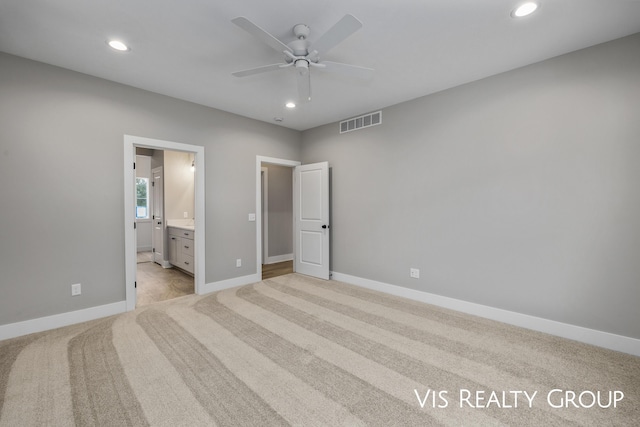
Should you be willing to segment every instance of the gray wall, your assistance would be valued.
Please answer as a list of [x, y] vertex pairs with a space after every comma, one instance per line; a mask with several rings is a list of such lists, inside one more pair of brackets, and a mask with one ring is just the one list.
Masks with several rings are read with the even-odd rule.
[[[300, 133], [70, 71], [0, 53], [0, 295], [0, 325], [125, 300], [124, 240], [123, 135], [127, 134], [196, 145], [205, 146], [206, 184], [206, 284], [256, 273], [255, 222], [247, 222], [247, 214], [255, 211], [255, 155], [292, 159], [300, 159]], [[82, 296], [71, 298], [70, 287], [74, 283], [82, 283]], [[243, 259], [242, 268], [235, 268], [236, 258]]]
[[[332, 168], [332, 269], [337, 272], [640, 339], [640, 166], [640, 35], [634, 35], [384, 109], [382, 125], [340, 135], [337, 123], [303, 132], [303, 163], [328, 160]], [[421, 279], [409, 278], [409, 267], [420, 268]]]
[[293, 181], [292, 168], [276, 165], [266, 165], [268, 172], [268, 253], [269, 257], [291, 254], [293, 253]]

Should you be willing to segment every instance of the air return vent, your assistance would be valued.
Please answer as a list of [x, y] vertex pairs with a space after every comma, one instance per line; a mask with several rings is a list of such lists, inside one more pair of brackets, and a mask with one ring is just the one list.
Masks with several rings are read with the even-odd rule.
[[340, 122], [340, 133], [344, 133], [360, 129], [377, 125], [381, 124], [382, 113], [380, 110], [376, 112], [350, 119]]

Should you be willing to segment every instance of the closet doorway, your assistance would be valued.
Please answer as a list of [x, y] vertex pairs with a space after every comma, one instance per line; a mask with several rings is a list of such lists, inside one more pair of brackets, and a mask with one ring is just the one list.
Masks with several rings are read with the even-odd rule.
[[262, 214], [261, 218], [262, 234], [262, 280], [283, 275], [293, 273], [293, 167], [275, 164], [263, 163], [261, 169]]

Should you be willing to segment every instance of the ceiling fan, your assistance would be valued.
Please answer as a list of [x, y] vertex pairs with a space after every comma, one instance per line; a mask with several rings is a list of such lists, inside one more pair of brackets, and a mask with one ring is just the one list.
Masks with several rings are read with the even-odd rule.
[[310, 70], [313, 68], [363, 78], [371, 77], [374, 69], [329, 61], [321, 61], [320, 54], [324, 54], [362, 27], [362, 23], [352, 15], [347, 14], [325, 33], [312, 43], [307, 38], [310, 33], [310, 28], [304, 24], [294, 25], [293, 30], [296, 39], [286, 44], [244, 17], [233, 18], [232, 22], [259, 39], [280, 53], [284, 54], [284, 62], [254, 68], [231, 73], [237, 77], [242, 77], [292, 67], [296, 70], [299, 98], [299, 102], [307, 102], [311, 100]]

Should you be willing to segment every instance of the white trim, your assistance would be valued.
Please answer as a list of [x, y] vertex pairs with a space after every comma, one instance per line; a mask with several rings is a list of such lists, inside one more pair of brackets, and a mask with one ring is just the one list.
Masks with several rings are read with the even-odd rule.
[[205, 267], [205, 178], [205, 148], [201, 146], [154, 139], [128, 135], [124, 135], [124, 201], [125, 235], [125, 282], [127, 311], [135, 310], [136, 298], [135, 280], [136, 276], [136, 245], [134, 228], [128, 225], [131, 218], [135, 218], [135, 196], [134, 192], [135, 172], [132, 167], [135, 157], [135, 148], [140, 147], [193, 153], [195, 162], [194, 181], [195, 187], [194, 191], [195, 207], [194, 253], [195, 263], [194, 275], [195, 293], [200, 294], [204, 293]]
[[63, 313], [0, 326], [0, 340], [8, 339], [33, 333], [41, 332], [66, 326], [96, 319], [118, 314], [125, 312], [127, 308], [125, 300], [119, 302]]
[[135, 309], [136, 299], [136, 294], [135, 285], [137, 265], [137, 258], [135, 264], [130, 261], [137, 253], [136, 232], [131, 226], [130, 221], [135, 218], [135, 197], [134, 186], [130, 184], [135, 181], [135, 170], [131, 167], [135, 161], [135, 150], [133, 143], [126, 134], [124, 137], [124, 213], [125, 235], [125, 281], [126, 309], [131, 310]]
[[640, 339], [632, 338], [555, 321], [501, 309], [411, 289], [336, 272], [333, 272], [332, 279], [374, 290], [418, 301], [509, 324], [545, 333], [634, 355], [640, 357]]
[[260, 281], [262, 278], [262, 208], [261, 169], [263, 163], [268, 164], [272, 164], [284, 166], [293, 167], [301, 165], [301, 162], [297, 161], [269, 157], [257, 155], [256, 158], [256, 202], [255, 206], [256, 218], [256, 271], [255, 275], [259, 278], [255, 281]]
[[152, 250], [152, 246], [150, 245], [148, 246], [137, 246], [137, 252], [151, 252]]
[[290, 261], [293, 260], [293, 253], [289, 253], [291, 254], [286, 254], [274, 256], [271, 256], [267, 257], [265, 264], [272, 264], [286, 261]]
[[261, 281], [261, 275], [255, 274], [243, 276], [219, 281], [205, 284], [202, 287], [203, 292], [199, 294], [205, 294], [219, 291], [244, 285], [256, 283]]
[[167, 260], [162, 260], [162, 263], [158, 264], [160, 265], [165, 269], [170, 269], [175, 267]]
[[266, 264], [269, 257], [268, 250], [268, 239], [269, 235], [268, 230], [268, 202], [269, 198], [268, 193], [268, 167], [261, 167], [261, 180], [262, 202], [262, 206], [261, 210], [263, 214], [261, 224], [263, 228], [262, 231], [262, 235], [263, 239], [262, 244], [263, 253], [262, 258], [262, 262]]

